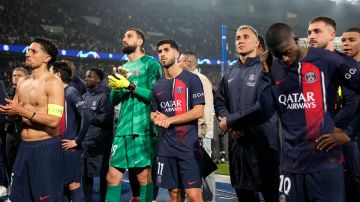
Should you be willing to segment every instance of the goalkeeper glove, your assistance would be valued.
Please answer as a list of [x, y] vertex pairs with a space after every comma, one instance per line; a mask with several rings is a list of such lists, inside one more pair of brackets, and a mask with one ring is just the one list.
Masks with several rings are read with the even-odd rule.
[[121, 75], [128, 79], [131, 77], [132, 73], [131, 71], [124, 67], [120, 66], [116, 68], [115, 66], [113, 69], [113, 75], [114, 73], [115, 77], [120, 77], [117, 75]]
[[128, 88], [130, 86], [130, 82], [123, 76], [121, 75], [117, 75], [116, 77], [112, 75], [109, 75], [108, 78], [109, 79], [109, 83], [110, 87], [116, 90], [122, 89], [124, 88]]
[[122, 75], [118, 73], [117, 74], [117, 70], [114, 66], [113, 71], [114, 75], [110, 75], [108, 76], [109, 82], [109, 86], [114, 89], [116, 90], [123, 89], [127, 89], [131, 92], [134, 92], [136, 88], [136, 85], [130, 82], [127, 78]]

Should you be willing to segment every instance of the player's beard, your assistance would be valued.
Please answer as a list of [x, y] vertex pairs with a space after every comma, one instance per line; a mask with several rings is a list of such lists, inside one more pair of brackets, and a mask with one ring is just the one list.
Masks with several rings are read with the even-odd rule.
[[172, 66], [173, 66], [175, 62], [175, 58], [173, 58], [169, 60], [170, 61], [162, 66], [166, 69], [167, 69]]
[[123, 53], [128, 54], [134, 53], [136, 49], [136, 46], [128, 45], [129, 46], [124, 46], [122, 50]]

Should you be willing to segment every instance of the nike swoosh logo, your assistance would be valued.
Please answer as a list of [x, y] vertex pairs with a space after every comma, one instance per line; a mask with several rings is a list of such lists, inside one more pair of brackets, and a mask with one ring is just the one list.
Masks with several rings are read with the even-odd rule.
[[275, 83], [277, 85], [281, 84], [285, 79], [280, 79], [282, 80], [276, 80]]
[[192, 185], [196, 183], [198, 181], [188, 181], [188, 185]]
[[40, 196], [39, 199], [40, 201], [44, 200], [50, 197], [50, 195], [46, 195], [48, 196], [42, 196], [44, 197]]
[[235, 79], [233, 78], [232, 78], [228, 80], [228, 84], [229, 83]]
[[160, 91], [162, 92], [158, 92], [157, 95], [157, 96], [161, 96], [159, 95], [163, 94], [164, 91]]

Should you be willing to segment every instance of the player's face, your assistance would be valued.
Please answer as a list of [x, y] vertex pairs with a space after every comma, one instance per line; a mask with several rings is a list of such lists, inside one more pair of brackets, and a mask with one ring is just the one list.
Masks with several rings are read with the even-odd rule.
[[163, 67], [167, 69], [168, 68], [172, 66], [176, 63], [176, 59], [180, 56], [179, 55], [178, 51], [170, 46], [170, 44], [164, 44], [159, 46], [157, 52], [158, 52], [158, 56], [160, 61], [160, 63]]
[[242, 56], [246, 56], [250, 54], [255, 53], [256, 55], [256, 51], [259, 44], [258, 40], [254, 32], [249, 29], [242, 29], [236, 32], [235, 40], [236, 52]]
[[99, 82], [100, 84], [100, 80], [97, 75], [94, 71], [88, 70], [85, 75], [85, 80], [84, 78], [86, 88], [92, 89], [96, 87]]
[[13, 85], [17, 85], [18, 82], [21, 77], [25, 77], [27, 75], [22, 71], [16, 70], [14, 71], [13, 72], [12, 77], [12, 81]]
[[309, 41], [310, 46], [313, 47], [325, 49], [328, 49], [331, 44], [329, 43], [333, 43], [333, 41], [335, 37], [335, 30], [329, 25], [321, 21], [319, 22], [315, 22], [309, 25], [307, 33]]
[[32, 43], [29, 47], [27, 52], [26, 55], [25, 66], [31, 68], [31, 69], [35, 69], [39, 67], [44, 63], [48, 63], [49, 60], [50, 62], [51, 56], [45, 52], [42, 48], [41, 44], [37, 43]]
[[179, 59], [180, 67], [181, 67], [186, 70], [191, 71], [192, 71], [192, 61], [193, 63], [191, 56], [182, 54], [181, 55]]
[[136, 33], [137, 32], [133, 30], [129, 30], [124, 34], [122, 42], [123, 43], [123, 47], [122, 49], [123, 53], [127, 54], [131, 54], [131, 53], [135, 52], [136, 49], [139, 43], [139, 39]]
[[279, 45], [273, 50], [272, 51], [275, 56], [285, 64], [289, 66], [290, 66], [298, 60], [300, 56], [300, 50], [294, 39], [289, 39], [291, 40], [285, 41]]
[[352, 57], [356, 56], [356, 55], [360, 54], [360, 33], [356, 32], [344, 32], [342, 36], [341, 42], [341, 47], [344, 53], [349, 56]]

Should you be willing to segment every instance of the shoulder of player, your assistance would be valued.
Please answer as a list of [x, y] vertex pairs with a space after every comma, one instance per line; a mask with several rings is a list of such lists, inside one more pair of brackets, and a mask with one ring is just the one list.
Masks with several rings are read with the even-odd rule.
[[338, 54], [333, 51], [331, 51], [319, 48], [309, 48], [308, 54], [307, 57], [310, 56], [309, 58], [315, 58], [321, 59], [321, 60], [330, 62], [337, 61], [343, 61], [344, 59]]
[[339, 55], [347, 64], [347, 65], [356, 67], [356, 66], [360, 67], [360, 63], [359, 63], [354, 59], [351, 57], [341, 52], [337, 51], [334, 52]]
[[19, 86], [24, 82], [31, 79], [31, 75], [26, 75], [28, 76], [21, 77], [18, 82], [17, 86]]
[[81, 96], [79, 92], [75, 87], [68, 85], [65, 89], [65, 93], [71, 96], [76, 96], [77, 95]]
[[199, 72], [195, 75], [199, 75], [198, 76], [200, 79], [202, 83], [206, 83], [212, 85], [210, 81], [207, 76], [206, 76], [203, 74]]
[[142, 59], [142, 62], [149, 64], [146, 66], [149, 68], [161, 68], [161, 66], [159, 62], [154, 58], [150, 56], [146, 55], [140, 59]]
[[56, 87], [60, 86], [63, 87], [63, 83], [62, 82], [59, 78], [54, 75], [50, 73], [48, 73], [44, 79], [45, 80], [46, 86], [48, 86], [52, 88], [56, 86]]

